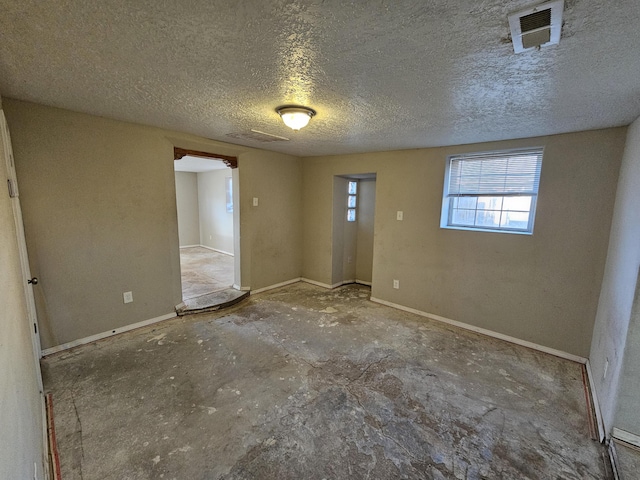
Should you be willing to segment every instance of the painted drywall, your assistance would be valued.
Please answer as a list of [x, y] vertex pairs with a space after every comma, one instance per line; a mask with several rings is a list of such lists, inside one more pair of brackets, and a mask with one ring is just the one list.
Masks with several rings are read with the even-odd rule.
[[345, 207], [342, 219], [344, 231], [343, 248], [343, 257], [342, 282], [354, 282], [356, 278], [356, 267], [357, 245], [357, 222], [350, 222], [346, 220], [347, 212]]
[[613, 426], [640, 437], [640, 314], [640, 281], [637, 281], [635, 298], [630, 319], [620, 380], [620, 386], [616, 412]]
[[[637, 119], [628, 129], [619, 177], [605, 269], [594, 328], [593, 339], [589, 356], [595, 386], [605, 425], [610, 432], [614, 425], [613, 421], [621, 378], [624, 354], [640, 264], [640, 179], [640, 119]], [[608, 361], [608, 366], [605, 378], [605, 366]]]
[[342, 283], [355, 281], [356, 269], [357, 235], [357, 223], [347, 221], [347, 213], [348, 185], [351, 180], [343, 177], [335, 177], [333, 185], [333, 195], [332, 232], [332, 270], [331, 285], [337, 285]]
[[197, 173], [197, 187], [199, 207], [199, 221], [200, 229], [199, 236], [201, 245], [207, 246], [226, 253], [234, 254], [233, 223], [233, 212], [227, 212], [226, 205], [226, 179], [231, 177], [231, 169], [223, 169]]
[[[301, 181], [300, 158], [212, 141], [191, 135], [117, 121], [5, 98], [4, 105], [12, 132], [18, 178], [20, 182], [27, 243], [32, 273], [40, 278], [42, 301], [37, 303], [43, 349], [170, 313], [181, 300], [179, 246], [173, 161], [173, 146], [238, 157], [240, 185], [247, 186], [239, 197], [242, 218], [240, 228], [242, 255], [240, 269], [242, 286], [258, 288], [299, 277], [301, 268], [301, 239], [299, 231], [301, 216]], [[133, 291], [134, 303], [124, 304], [121, 294], [126, 291]], [[261, 198], [260, 207], [250, 207], [253, 195]]]
[[[334, 218], [334, 222], [342, 222], [344, 231], [343, 246], [342, 282], [353, 282], [356, 278], [356, 266], [357, 244], [357, 222], [348, 222], [347, 215], [348, 208], [347, 204], [348, 194], [348, 184], [350, 180], [348, 178], [344, 188], [345, 195], [342, 201], [342, 211], [339, 219]], [[357, 213], [356, 218], [357, 221]]]
[[[333, 185], [332, 234], [332, 268], [331, 285], [360, 280], [366, 282], [371, 282], [371, 276], [373, 257], [373, 225], [375, 202], [375, 181], [336, 176]], [[347, 222], [347, 213], [348, 185], [351, 180], [358, 183], [356, 211], [356, 222]]]
[[[0, 322], [0, 432], [0, 479], [34, 479], [34, 462], [38, 469], [38, 479], [43, 479], [43, 461], [44, 457], [42, 403], [37, 380], [39, 366], [35, 361], [31, 339], [31, 326], [28, 319], [27, 308], [23, 292], [23, 281], [11, 201], [5, 188], [0, 195], [0, 303], [2, 307], [2, 318]], [[6, 186], [7, 178], [2, 141], [0, 135], [0, 183]]]
[[358, 193], [357, 224], [357, 241], [356, 264], [356, 280], [364, 282], [371, 282], [372, 278], [374, 233], [375, 207], [375, 191], [376, 183], [375, 179], [363, 179], [359, 181]]
[[[303, 228], [303, 277], [324, 283], [331, 282], [331, 232], [333, 176], [362, 173], [377, 173], [376, 187], [375, 228], [372, 295], [377, 298], [462, 322], [580, 356], [588, 356], [605, 260], [616, 186], [624, 144], [626, 127], [603, 130], [482, 144], [354, 155], [306, 158], [303, 162], [304, 221]], [[440, 229], [440, 216], [446, 158], [449, 154], [528, 147], [541, 146], [545, 147], [534, 235], [519, 235]], [[404, 221], [396, 221], [397, 210], [404, 211]], [[393, 290], [392, 279], [399, 279], [401, 288]]]
[[331, 259], [332, 263], [331, 280], [328, 284], [333, 285], [342, 283], [344, 279], [345, 249], [345, 237], [346, 209], [348, 180], [341, 177], [334, 177], [333, 181], [332, 214], [332, 221], [330, 229], [332, 233], [332, 241], [331, 245], [332, 251]]
[[200, 245], [200, 227], [198, 197], [198, 174], [191, 172], [177, 172], [176, 170], [175, 175], [176, 201], [179, 241], [181, 247], [185, 246]]
[[[302, 180], [301, 159], [273, 152], [251, 150], [239, 156], [240, 222], [240, 239], [242, 286], [245, 288], [258, 289], [300, 277], [302, 257], [302, 241], [300, 225], [302, 220]], [[252, 199], [258, 198], [258, 206], [253, 206]]]

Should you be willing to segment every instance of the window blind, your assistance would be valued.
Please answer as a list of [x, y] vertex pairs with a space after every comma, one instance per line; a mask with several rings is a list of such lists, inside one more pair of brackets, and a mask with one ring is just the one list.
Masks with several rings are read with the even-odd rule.
[[450, 164], [448, 184], [448, 196], [513, 195], [537, 195], [539, 184], [543, 149], [533, 149], [522, 151], [460, 155], [450, 157]]

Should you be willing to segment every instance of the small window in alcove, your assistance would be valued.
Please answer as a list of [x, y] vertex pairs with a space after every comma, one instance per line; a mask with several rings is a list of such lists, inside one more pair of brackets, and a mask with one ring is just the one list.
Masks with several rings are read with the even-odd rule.
[[348, 181], [348, 194], [347, 208], [348, 206], [347, 215], [347, 221], [352, 222], [356, 222], [356, 216], [357, 194], [357, 189], [358, 185], [356, 181]]

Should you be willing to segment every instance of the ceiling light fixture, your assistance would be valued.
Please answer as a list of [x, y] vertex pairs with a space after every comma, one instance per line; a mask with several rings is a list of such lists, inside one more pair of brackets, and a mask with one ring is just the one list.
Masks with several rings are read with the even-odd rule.
[[293, 130], [297, 131], [306, 126], [312, 117], [316, 115], [316, 111], [307, 107], [288, 105], [277, 107], [276, 111], [281, 117], [284, 123]]

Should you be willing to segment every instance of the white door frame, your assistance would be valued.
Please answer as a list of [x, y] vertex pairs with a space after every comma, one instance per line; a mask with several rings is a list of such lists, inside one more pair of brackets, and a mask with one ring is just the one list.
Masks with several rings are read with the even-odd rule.
[[40, 364], [41, 352], [41, 346], [32, 283], [24, 232], [24, 228], [13, 154], [9, 131], [4, 112], [0, 108], [0, 141], [2, 145], [0, 149], [0, 156], [4, 157], [4, 163], [7, 173], [8, 185], [16, 230], [16, 236], [20, 259], [23, 284], [23, 289], [32, 344], [32, 350], [34, 358], [37, 384], [40, 394], [42, 422], [42, 440], [43, 444], [42, 473], [35, 464], [36, 472], [44, 480], [49, 480], [48, 441], [48, 427], [43, 382]]
[[25, 237], [22, 213], [19, 198], [19, 194], [10, 136], [5, 116], [3, 110], [0, 110], [0, 127], [2, 138], [2, 155], [4, 156], [8, 179], [13, 212], [23, 280], [23, 287], [27, 310], [29, 325], [33, 347], [33, 352], [37, 367], [38, 386], [41, 392], [43, 392], [42, 378], [39, 363], [41, 356], [41, 346], [32, 283]]

